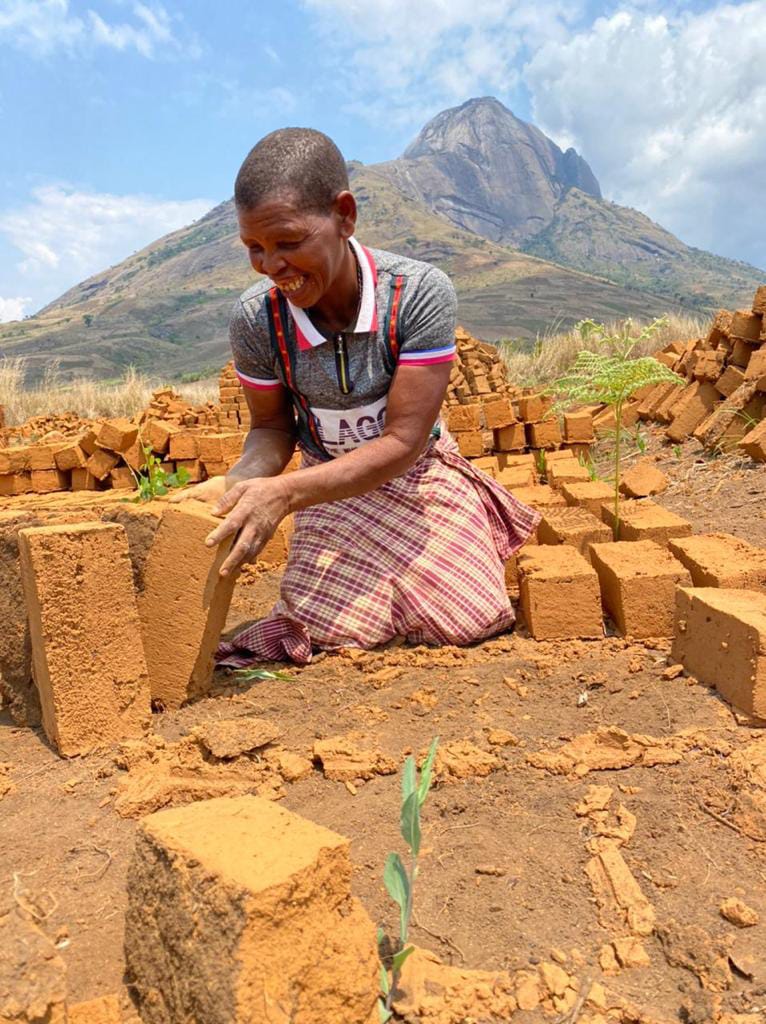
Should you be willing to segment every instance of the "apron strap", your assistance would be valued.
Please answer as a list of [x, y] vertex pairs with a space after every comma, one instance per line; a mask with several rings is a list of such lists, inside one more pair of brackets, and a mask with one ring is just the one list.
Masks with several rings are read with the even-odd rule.
[[392, 375], [397, 366], [400, 348], [399, 323], [398, 319], [402, 292], [404, 280], [404, 276], [398, 276], [391, 281], [388, 304], [384, 324], [383, 335], [389, 371]]

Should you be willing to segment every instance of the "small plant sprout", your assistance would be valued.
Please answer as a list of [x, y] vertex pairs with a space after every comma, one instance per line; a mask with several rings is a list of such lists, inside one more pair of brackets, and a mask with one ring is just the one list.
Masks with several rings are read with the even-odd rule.
[[189, 482], [191, 476], [184, 466], [172, 473], [167, 473], [162, 467], [160, 459], [154, 455], [151, 448], [147, 445], [141, 444], [144, 455], [144, 466], [136, 472], [131, 468], [138, 492], [137, 496], [131, 500], [135, 503], [149, 501], [157, 497], [166, 495], [169, 489], [181, 487]]
[[538, 476], [542, 478], [546, 476], [547, 467], [546, 460], [546, 454], [545, 450], [541, 448], [536, 451], [535, 456], [535, 463]]
[[635, 392], [644, 387], [661, 383], [685, 384], [685, 380], [653, 357], [634, 357], [632, 353], [636, 347], [649, 339], [665, 325], [665, 318], [661, 318], [642, 328], [638, 334], [634, 334], [632, 320], [626, 320], [611, 333], [605, 325], [588, 320], [578, 323], [577, 328], [584, 343], [592, 345], [596, 350], [585, 349], [578, 353], [568, 373], [556, 380], [547, 390], [557, 396], [557, 407], [564, 408], [574, 404], [604, 404], [613, 409], [615, 418], [614, 475], [614, 536], [617, 541], [620, 535], [620, 466], [623, 440], [622, 417], [624, 405]]
[[646, 452], [648, 443], [647, 439], [641, 429], [640, 425], [635, 428], [634, 441], [637, 450], [642, 456]]
[[682, 453], [682, 449], [680, 445], [677, 444], [673, 446], [673, 453], [676, 459], [680, 460]]
[[421, 845], [420, 813], [431, 786], [432, 775], [439, 739], [438, 735], [433, 740], [419, 773], [419, 778], [414, 758], [410, 756], [405, 761], [402, 774], [402, 800], [400, 820], [400, 832], [409, 849], [409, 872], [398, 853], [390, 853], [385, 864], [384, 881], [388, 893], [399, 908], [399, 935], [397, 947], [391, 959], [391, 977], [384, 963], [380, 968], [380, 986], [382, 994], [378, 1001], [380, 1024], [384, 1024], [393, 1016], [392, 1005], [393, 994], [396, 989], [403, 964], [414, 950], [413, 946], [407, 944], [413, 908], [413, 892], [418, 873], [418, 862]]

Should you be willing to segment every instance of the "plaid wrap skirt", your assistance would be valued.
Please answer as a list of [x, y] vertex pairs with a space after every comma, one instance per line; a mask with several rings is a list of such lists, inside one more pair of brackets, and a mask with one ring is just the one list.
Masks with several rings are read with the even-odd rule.
[[303, 664], [310, 662], [312, 650], [331, 650], [346, 647], [370, 648], [402, 635], [411, 642], [435, 645], [464, 645], [510, 629], [515, 617], [505, 587], [504, 562], [523, 545], [539, 523], [539, 513], [518, 501], [497, 482], [461, 456], [449, 434], [431, 441], [410, 471], [366, 494], [298, 511], [279, 600], [268, 615], [242, 629], [231, 641], [220, 644], [217, 655], [219, 666], [243, 667], [258, 660], [288, 660]]

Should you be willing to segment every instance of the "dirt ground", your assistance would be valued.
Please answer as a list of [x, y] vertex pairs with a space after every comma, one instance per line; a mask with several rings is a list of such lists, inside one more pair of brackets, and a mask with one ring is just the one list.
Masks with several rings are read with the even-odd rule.
[[[732, 710], [715, 692], [671, 671], [668, 642], [632, 644], [614, 636], [590, 642], [537, 643], [521, 630], [465, 650], [392, 647], [384, 651], [320, 656], [310, 666], [290, 670], [291, 680], [244, 684], [221, 672], [212, 695], [180, 710], [154, 715], [154, 730], [171, 745], [206, 723], [248, 715], [266, 719], [282, 729], [282, 747], [310, 759], [315, 741], [340, 736], [379, 752], [398, 766], [408, 752], [422, 752], [437, 734], [445, 753], [434, 790], [424, 808], [424, 855], [415, 898], [414, 941], [456, 966], [514, 971], [554, 959], [579, 978], [596, 980], [641, 1011], [635, 1020], [713, 1022], [720, 1010], [743, 1015], [742, 1021], [766, 1021], [766, 818], [742, 808], [743, 765], [761, 763], [766, 786], [766, 729]], [[67, 762], [54, 755], [39, 731], [18, 728], [0, 712], [0, 756], [13, 787], [0, 802], [0, 914], [17, 902], [30, 909], [56, 940], [67, 967], [70, 1002], [118, 992], [126, 1009], [131, 1005], [123, 981], [122, 937], [126, 878], [136, 821], [118, 815], [114, 803], [127, 774], [110, 750]], [[279, 787], [283, 805], [351, 838], [356, 891], [373, 919], [394, 933], [395, 913], [381, 881], [387, 852], [403, 848], [398, 831], [399, 777], [372, 771], [369, 781], [331, 781], [316, 763], [307, 776]], [[726, 530], [766, 547], [766, 472], [745, 460], [700, 458], [692, 442], [679, 455], [651, 439], [648, 450], [674, 481], [660, 501], [693, 521], [696, 532]], [[603, 954], [616, 932], [585, 871], [607, 817], [575, 812], [593, 786], [608, 787], [609, 822], [636, 820], [623, 836], [622, 855], [657, 917], [653, 933], [643, 939], [648, 964], [621, 968]], [[236, 588], [228, 629], [265, 611], [277, 590], [278, 572]], [[720, 915], [721, 902], [737, 896], [760, 917], [754, 927], [737, 927]], [[518, 1022], [567, 1019], [538, 1009], [513, 1015]], [[468, 740], [474, 748], [450, 746]]]

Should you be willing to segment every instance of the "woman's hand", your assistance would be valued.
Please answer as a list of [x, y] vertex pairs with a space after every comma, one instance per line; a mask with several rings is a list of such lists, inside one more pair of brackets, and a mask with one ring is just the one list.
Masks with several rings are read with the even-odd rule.
[[194, 499], [210, 503], [217, 503], [223, 496], [226, 490], [226, 477], [221, 475], [212, 477], [205, 481], [180, 490], [170, 496], [169, 501], [173, 503], [178, 503], [190, 499]]
[[290, 510], [285, 477], [265, 477], [251, 479], [236, 484], [220, 497], [212, 511], [216, 515], [227, 517], [206, 539], [206, 545], [211, 548], [233, 534], [239, 534], [228, 556], [220, 568], [220, 575], [225, 576], [245, 562], [254, 559], [273, 535], [282, 520]]

